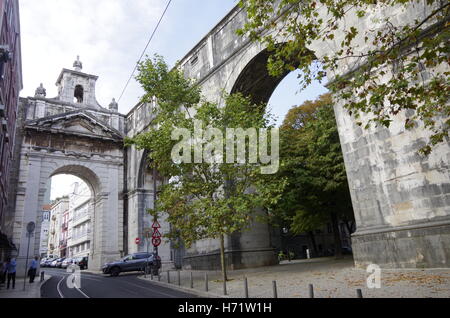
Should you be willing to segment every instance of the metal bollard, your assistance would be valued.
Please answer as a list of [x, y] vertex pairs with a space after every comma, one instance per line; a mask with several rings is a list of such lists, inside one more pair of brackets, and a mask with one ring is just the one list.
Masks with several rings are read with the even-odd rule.
[[312, 284], [310, 284], [309, 287], [309, 298], [314, 298], [314, 289]]
[[40, 282], [43, 282], [45, 279], [45, 272], [43, 271], [41, 271], [40, 276]]
[[205, 291], [208, 292], [208, 273], [205, 273]]
[[277, 287], [276, 281], [273, 281], [273, 296], [274, 298], [278, 298]]
[[246, 276], [244, 279], [244, 286], [245, 298], [249, 298], [248, 284], [248, 280]]
[[357, 289], [357, 298], [363, 298], [362, 291], [361, 289]]
[[227, 294], [227, 288], [226, 281], [224, 278], [223, 283], [223, 292], [226, 297]]
[[193, 274], [194, 273], [190, 272], [190, 288], [193, 289], [194, 287]]
[[177, 276], [178, 286], [181, 286], [181, 277], [180, 270], [177, 271]]
[[161, 275], [159, 271], [158, 273], [158, 280], [160, 283], [161, 279]]
[[153, 271], [151, 271], [151, 280], [153, 281], [154, 278]]
[[167, 281], [169, 285], [170, 283], [170, 272], [168, 269], [167, 274]]

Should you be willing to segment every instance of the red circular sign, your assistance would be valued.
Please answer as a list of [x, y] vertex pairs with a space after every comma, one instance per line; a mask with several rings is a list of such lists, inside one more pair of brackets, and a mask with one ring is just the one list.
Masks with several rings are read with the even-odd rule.
[[141, 241], [140, 238], [136, 238], [135, 241], [136, 244], [140, 244]]
[[152, 241], [153, 246], [156, 247], [160, 246], [161, 242], [161, 238], [153, 238]]

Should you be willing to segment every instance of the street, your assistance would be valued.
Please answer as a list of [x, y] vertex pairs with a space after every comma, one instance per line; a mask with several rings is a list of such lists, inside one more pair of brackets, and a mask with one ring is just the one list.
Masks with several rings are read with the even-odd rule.
[[67, 278], [71, 275], [64, 270], [52, 269], [45, 269], [45, 274], [53, 276], [41, 286], [41, 298], [196, 298], [196, 296], [175, 290], [159, 286], [150, 282], [144, 281], [138, 278], [141, 273], [122, 274], [117, 277], [104, 276], [85, 272], [81, 272], [81, 288], [69, 288], [67, 284]]

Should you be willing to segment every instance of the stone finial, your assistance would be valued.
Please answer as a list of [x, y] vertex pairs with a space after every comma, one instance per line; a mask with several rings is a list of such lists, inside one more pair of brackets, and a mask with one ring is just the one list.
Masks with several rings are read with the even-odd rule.
[[39, 87], [36, 89], [35, 93], [35, 97], [44, 97], [45, 99], [46, 95], [46, 89], [44, 88], [42, 82]]
[[77, 56], [77, 60], [74, 62], [73, 66], [76, 72], [77, 71], [81, 71], [83, 66], [82, 67], [82, 62], [80, 60], [79, 56]]
[[115, 99], [116, 98], [113, 98], [111, 103], [109, 105], [109, 110], [117, 112], [118, 110], [118, 104]]

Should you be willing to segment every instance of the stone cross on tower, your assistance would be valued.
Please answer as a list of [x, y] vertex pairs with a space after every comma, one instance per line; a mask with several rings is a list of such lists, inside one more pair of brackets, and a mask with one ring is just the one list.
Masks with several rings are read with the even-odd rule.
[[79, 56], [77, 56], [77, 60], [74, 62], [73, 66], [75, 71], [81, 71], [82, 69], [82, 62], [80, 60]]

